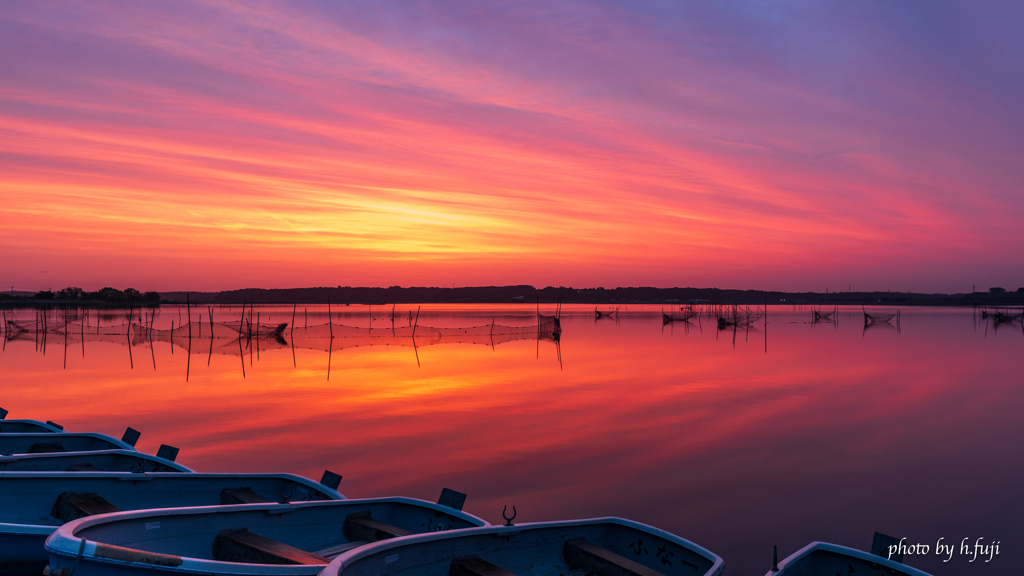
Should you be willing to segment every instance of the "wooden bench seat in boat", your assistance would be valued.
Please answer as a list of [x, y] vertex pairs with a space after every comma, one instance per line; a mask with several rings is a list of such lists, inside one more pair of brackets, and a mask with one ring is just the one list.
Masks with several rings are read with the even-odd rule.
[[265, 503], [269, 503], [270, 501], [252, 490], [251, 487], [246, 486], [238, 488], [226, 488], [222, 490], [220, 500], [221, 505]]
[[29, 446], [27, 453], [32, 454], [63, 452], [67, 451], [60, 442], [36, 442]]
[[570, 567], [592, 572], [598, 576], [666, 576], [661, 573], [620, 555], [612, 551], [594, 544], [582, 537], [566, 541], [563, 547], [563, 556]]
[[116, 512], [122, 511], [96, 493], [76, 493], [66, 492], [59, 495], [55, 502], [50, 515], [66, 523], [81, 518], [94, 515]]
[[252, 533], [245, 529], [239, 530], [226, 530], [219, 532], [215, 539], [213, 547], [213, 559], [219, 561], [259, 564], [274, 564], [278, 565], [289, 564], [311, 565], [328, 564], [329, 560], [323, 557], [265, 537]]
[[409, 531], [371, 518], [370, 512], [367, 510], [350, 514], [346, 517], [343, 528], [343, 534], [348, 541], [358, 541], [373, 542], [413, 534]]
[[467, 557], [453, 558], [448, 576], [515, 576], [515, 574], [510, 572], [483, 559], [476, 556], [471, 556]]

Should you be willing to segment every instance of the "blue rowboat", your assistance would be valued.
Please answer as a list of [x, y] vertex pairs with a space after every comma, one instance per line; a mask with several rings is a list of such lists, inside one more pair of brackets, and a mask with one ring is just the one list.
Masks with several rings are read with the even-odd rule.
[[718, 576], [724, 569], [724, 561], [713, 553], [687, 540], [650, 526], [619, 518], [596, 519], [523, 524], [516, 526], [497, 526], [437, 534], [414, 536], [380, 542], [347, 552], [334, 559], [323, 572], [322, 576], [466, 576], [600, 575], [637, 576]]
[[60, 452], [33, 454], [20, 454], [8, 456], [0, 456], [0, 472], [59, 472], [64, 471], [87, 472], [193, 472], [190, 468], [166, 459], [131, 450], [103, 450], [101, 451], [69, 452]]
[[134, 450], [133, 445], [105, 434], [95, 433], [63, 433], [57, 434], [51, 433], [0, 433], [0, 458], [16, 454], [26, 454], [64, 452], [75, 452], [105, 450]]
[[778, 563], [777, 568], [767, 571], [766, 576], [833, 576], [837, 574], [856, 574], [856, 576], [931, 576], [925, 572], [868, 552], [824, 542], [813, 542]]
[[65, 472], [38, 473], [26, 472], [0, 473], [0, 574], [41, 574], [50, 559], [44, 548], [45, 539], [64, 523], [88, 516], [131, 510], [193, 506], [213, 506], [259, 502], [282, 502], [339, 500], [345, 498], [335, 490], [302, 477], [285, 474], [217, 474]]
[[410, 498], [393, 497], [355, 500], [183, 508], [117, 513], [74, 520], [56, 530], [46, 541], [51, 576], [66, 576], [74, 569], [74, 576], [181, 575], [318, 575], [326, 566], [332, 557], [370, 542], [411, 534], [468, 528], [488, 525], [483, 520], [450, 507]]
[[52, 422], [43, 422], [35, 420], [19, 419], [13, 420], [0, 420], [0, 433], [59, 433], [64, 431], [62, 427]]

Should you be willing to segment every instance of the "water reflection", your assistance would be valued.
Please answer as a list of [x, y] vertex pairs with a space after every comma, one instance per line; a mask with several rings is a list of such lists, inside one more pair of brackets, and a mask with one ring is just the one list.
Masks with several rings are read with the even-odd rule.
[[[119, 313], [97, 318], [95, 325], [89, 323], [89, 310], [69, 310], [53, 309], [54, 317], [51, 323], [48, 310], [32, 310], [32, 320], [17, 317], [5, 318], [4, 350], [8, 342], [32, 341], [36, 351], [45, 355], [48, 339], [56, 338], [63, 343], [65, 363], [68, 346], [81, 346], [84, 358], [86, 342], [118, 344], [128, 347], [129, 366], [134, 368], [133, 348], [148, 348], [156, 370], [155, 346], [168, 343], [172, 355], [176, 348], [190, 356], [186, 366], [186, 381], [189, 374], [192, 354], [206, 355], [208, 367], [214, 354], [241, 357], [241, 374], [245, 378], [245, 356], [253, 364], [253, 356], [279, 349], [291, 349], [293, 366], [297, 368], [296, 349], [315, 350], [328, 353], [327, 376], [329, 381], [332, 352], [368, 346], [395, 346], [412, 348], [419, 366], [419, 348], [426, 346], [466, 344], [491, 346], [492, 351], [498, 345], [520, 340], [535, 340], [539, 347], [541, 340], [555, 344], [557, 359], [561, 362], [560, 343], [561, 327], [558, 315], [544, 315], [538, 310], [532, 319], [536, 324], [514, 326], [498, 324], [496, 316], [487, 324], [471, 326], [424, 326], [419, 324], [420, 306], [414, 318], [410, 309], [407, 326], [396, 325], [395, 307], [391, 310], [390, 327], [373, 328], [372, 308], [368, 313], [369, 327], [365, 328], [335, 322], [328, 303], [326, 322], [310, 325], [308, 307], [304, 309], [302, 327], [296, 327], [297, 305], [292, 307], [291, 322], [264, 323], [254, 306], [243, 306], [237, 320], [214, 322], [214, 307], [207, 306], [207, 322], [200, 313], [197, 320], [192, 320], [192, 307], [186, 307], [186, 323], [182, 323], [179, 309], [177, 327], [172, 315], [169, 329], [154, 328], [159, 310], [140, 311], [137, 317], [131, 310], [125, 319]], [[110, 323], [111, 320], [125, 320], [120, 323]]]
[[[903, 309], [900, 329], [865, 329], [861, 307], [841, 307], [831, 330], [812, 322], [812, 307], [769, 307], [767, 318], [747, 329], [718, 330], [715, 318], [663, 325], [661, 307], [621, 306], [617, 322], [595, 320], [594, 306], [564, 307], [561, 320], [562, 371], [554, 342], [529, 337], [497, 345], [452, 343], [418, 348], [419, 365], [409, 346], [358, 346], [328, 349], [280, 344], [271, 337], [239, 354], [209, 354], [209, 310], [203, 311], [203, 344], [210, 366], [200, 360], [185, 383], [188, 361], [200, 359], [195, 336], [191, 355], [177, 343], [188, 312], [165, 309], [132, 322], [167, 331], [175, 321], [175, 339], [127, 348], [147, 365], [131, 368], [125, 350], [127, 333], [88, 343], [86, 355], [40, 354], [33, 340], [8, 340], [0, 361], [4, 384], [3, 405], [15, 417], [57, 420], [68, 429], [118, 433], [128, 424], [143, 432], [139, 448], [152, 453], [161, 442], [181, 447], [179, 462], [201, 471], [287, 471], [316, 477], [325, 467], [343, 473], [342, 492], [350, 496], [408, 495], [433, 500], [445, 485], [469, 494], [466, 510], [498, 523], [503, 505], [516, 505], [521, 522], [620, 514], [689, 537], [725, 557], [730, 574], [763, 574], [770, 566], [773, 543], [784, 557], [815, 538], [866, 549], [874, 530], [925, 543], [983, 537], [1003, 542], [1002, 555], [986, 565], [957, 556], [949, 564], [932, 557], [907, 562], [938, 575], [1011, 575], [1021, 563], [1024, 453], [1024, 334], [1018, 324], [994, 326], [974, 310]], [[390, 330], [391, 310], [384, 307], [327, 309], [257, 308], [252, 321], [259, 326], [332, 327]], [[532, 307], [440, 306], [424, 306], [417, 324], [442, 328], [537, 325]], [[241, 308], [213, 309], [214, 322], [239, 322]], [[416, 307], [397, 308], [394, 322], [407, 328]]]

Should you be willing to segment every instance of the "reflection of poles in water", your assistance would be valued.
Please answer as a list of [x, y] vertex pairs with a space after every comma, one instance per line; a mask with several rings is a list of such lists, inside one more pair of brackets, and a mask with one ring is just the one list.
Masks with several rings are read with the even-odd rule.
[[211, 321], [211, 327], [210, 346], [208, 354], [208, 368], [212, 360], [212, 354], [214, 342], [214, 337], [212, 323]]
[[[134, 367], [131, 347], [131, 341], [130, 336], [126, 335], [127, 347], [128, 347], [130, 362], [130, 367], [133, 371]], [[172, 345], [172, 350], [173, 348], [173, 343]]]
[[418, 306], [416, 315], [415, 320], [413, 325], [412, 336], [411, 336], [418, 367], [421, 367], [420, 361], [418, 357], [418, 349], [416, 344], [415, 337], [416, 330], [418, 326], [418, 318], [421, 310], [421, 306]]
[[764, 349], [766, 355], [767, 353], [767, 309], [768, 311], [767, 304], [767, 298], [765, 298], [765, 303], [764, 326]]
[[65, 302], [64, 307], [64, 325], [63, 329], [65, 338], [64, 339], [64, 352], [63, 369], [67, 370], [66, 369], [67, 357], [67, 348], [68, 344], [67, 340], [68, 334], [67, 326], [68, 322], [67, 306]]
[[209, 368], [212, 358], [212, 353], [214, 341], [214, 330], [213, 317], [212, 306], [208, 306], [208, 313], [210, 320], [210, 348], [208, 356], [208, 366]]
[[243, 379], [245, 378], [244, 361], [244, 354], [241, 341], [242, 335], [242, 329], [244, 320], [245, 308], [245, 300], [243, 300], [243, 306], [239, 326], [238, 336], [239, 354], [242, 369]]
[[[329, 341], [329, 354], [327, 374], [327, 382], [330, 378], [331, 364], [333, 349], [333, 340], [334, 342], [333, 335]], [[330, 319], [330, 313], [329, 315], [329, 321]]]
[[154, 339], [150, 338], [150, 344], [151, 354], [153, 365], [154, 371], [156, 371], [155, 355], [154, 344]]
[[190, 303], [190, 299], [188, 293], [186, 293], [188, 326], [189, 326], [188, 335], [187, 361], [186, 382], [189, 382], [190, 370], [191, 346], [192, 340], [191, 313], [190, 312], [191, 308]]
[[[862, 332], [862, 338], [868, 328], [887, 328], [891, 330], [895, 330], [898, 334], [901, 332], [900, 322], [901, 314], [899, 310], [892, 314], [877, 314], [871, 315], [866, 313], [866, 309], [862, 306], [862, 310], [864, 314], [864, 326]], [[890, 322], [895, 319], [895, 326]]]

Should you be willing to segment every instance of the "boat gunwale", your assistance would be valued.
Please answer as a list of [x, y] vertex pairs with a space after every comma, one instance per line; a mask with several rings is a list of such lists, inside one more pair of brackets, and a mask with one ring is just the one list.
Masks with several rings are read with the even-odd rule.
[[405, 545], [478, 535], [493, 534], [516, 534], [526, 531], [543, 529], [602, 524], [613, 524], [639, 530], [667, 540], [694, 552], [712, 562], [712, 567], [699, 576], [719, 576], [724, 569], [724, 560], [716, 554], [696, 543], [656, 527], [619, 517], [608, 517], [528, 523], [511, 526], [494, 525], [453, 531], [420, 534], [379, 541], [346, 552], [335, 558], [321, 574], [321, 576], [337, 576], [343, 569], [366, 556]]
[[[45, 478], [64, 479], [114, 479], [126, 482], [146, 482], [166, 478], [173, 482], [182, 482], [189, 483], [204, 479], [237, 479], [241, 482], [253, 479], [273, 479], [290, 480], [318, 491], [329, 498], [310, 502], [320, 502], [348, 500], [343, 494], [309, 478], [289, 473], [195, 473], [183, 474], [179, 472], [145, 472], [141, 473], [121, 472], [64, 472], [0, 471], [0, 482], [5, 478], [15, 478], [29, 480]], [[59, 528], [61, 524], [29, 524], [14, 522], [4, 522], [0, 519], [0, 537], [19, 535], [48, 535]]]
[[[298, 508], [329, 506], [358, 506], [363, 504], [384, 503], [410, 504], [460, 518], [481, 528], [490, 527], [489, 522], [466, 512], [428, 501], [405, 497], [379, 497], [375, 498], [314, 501], [289, 503], [264, 503], [170, 508], [119, 512], [81, 518], [60, 526], [46, 540], [45, 549], [48, 554], [68, 558], [80, 557], [97, 564], [110, 564], [140, 567], [138, 563], [125, 562], [96, 555], [97, 545], [112, 545], [83, 538], [76, 535], [78, 531], [102, 524], [146, 518], [156, 519], [162, 517], [264, 511], [270, 514], [293, 511]], [[251, 570], [273, 568], [268, 574], [292, 575], [310, 574], [310, 565], [291, 566], [283, 565], [228, 562], [181, 556], [182, 564], [176, 567], [156, 566], [151, 567], [176, 573], [223, 574], [257, 574]], [[319, 565], [318, 573], [326, 567]]]
[[[71, 440], [77, 438], [91, 438], [106, 441], [114, 446], [112, 448], [100, 450], [91, 450], [88, 452], [95, 452], [113, 450], [122, 450], [138, 452], [136, 448], [127, 443], [108, 434], [96, 432], [63, 432], [59, 435], [62, 441]], [[53, 438], [57, 435], [51, 432], [25, 433], [20, 432], [12, 433], [8, 433], [0, 432], [0, 447], [2, 447], [5, 439], [30, 437], [40, 437], [41, 441], [47, 438]], [[8, 456], [19, 456], [24, 454], [12, 454]], [[57, 452], [60, 454], [67, 454], [72, 452]]]
[[[122, 455], [135, 458], [141, 458], [158, 463], [166, 467], [178, 469], [178, 473], [195, 473], [194, 470], [184, 465], [155, 455], [144, 453], [133, 448], [131, 449], [87, 450], [80, 451], [15, 454], [5, 455], [0, 454], [0, 462], [27, 459], [51, 459], [73, 457], [86, 457], [90, 455]], [[12, 470], [0, 470], [4, 473], [30, 473], [35, 474], [55, 472], [68, 472], [56, 470], [52, 471]], [[97, 473], [92, 471], [77, 471], [68, 473], [81, 474]], [[102, 473], [112, 473], [117, 474], [128, 472], [110, 471], [98, 471]]]
[[765, 576], [777, 576], [792, 564], [816, 551], [822, 551], [835, 553], [853, 557], [862, 560], [874, 563], [886, 568], [902, 571], [908, 576], [932, 576], [932, 575], [902, 563], [893, 561], [881, 556], [853, 548], [821, 541], [814, 541], [795, 552], [779, 562], [779, 572], [769, 570]]
[[[37, 433], [67, 433], [66, 431], [50, 424], [41, 421], [30, 419], [2, 419], [0, 422], [0, 428], [4, 424], [10, 423], [19, 424], [27, 424], [37, 426], [43, 430]], [[0, 434], [14, 434], [18, 432], [0, 432]], [[35, 432], [27, 432], [34, 434]]]

